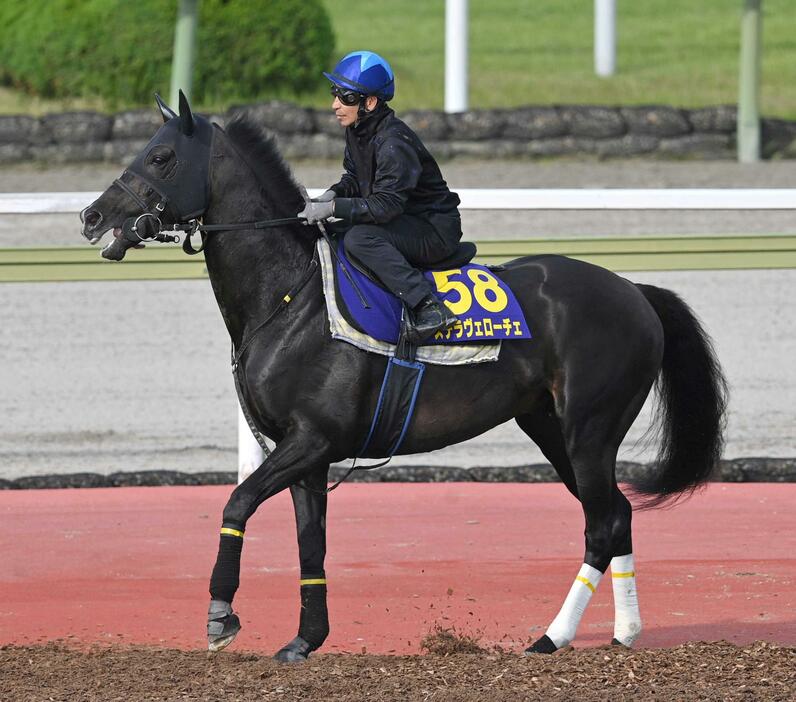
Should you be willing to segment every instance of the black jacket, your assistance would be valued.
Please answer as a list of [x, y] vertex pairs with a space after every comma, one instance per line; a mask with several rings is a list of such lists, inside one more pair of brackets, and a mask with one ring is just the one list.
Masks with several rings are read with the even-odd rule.
[[351, 223], [386, 223], [404, 213], [426, 219], [447, 238], [455, 237], [456, 242], [462, 236], [458, 207], [460, 200], [457, 194], [450, 191], [436, 162], [417, 135], [384, 103], [380, 103], [375, 111], [346, 130], [346, 145], [344, 157], [344, 173], [340, 181], [330, 188], [338, 195], [335, 201], [335, 215]]

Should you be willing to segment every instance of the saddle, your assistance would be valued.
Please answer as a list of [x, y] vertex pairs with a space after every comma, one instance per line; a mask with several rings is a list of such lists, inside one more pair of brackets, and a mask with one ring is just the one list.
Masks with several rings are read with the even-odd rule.
[[[425, 270], [435, 271], [448, 270], [462, 267], [468, 264], [475, 256], [477, 252], [477, 248], [475, 244], [471, 242], [460, 242], [457, 248], [451, 255], [429, 267]], [[347, 259], [352, 265], [357, 270], [377, 285], [386, 290], [386, 288], [375, 273], [352, 255], [346, 254]], [[338, 245], [338, 252], [343, 247]]]

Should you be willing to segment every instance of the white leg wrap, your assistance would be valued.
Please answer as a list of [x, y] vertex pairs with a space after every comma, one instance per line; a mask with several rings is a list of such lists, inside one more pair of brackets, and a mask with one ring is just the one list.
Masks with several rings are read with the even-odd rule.
[[568, 645], [574, 638], [576, 631], [585, 610], [603, 575], [600, 571], [586, 564], [583, 564], [567, 596], [561, 609], [545, 633], [558, 648]]
[[637, 595], [634, 560], [632, 553], [613, 558], [610, 565], [612, 574], [612, 580], [615, 609], [615, 617], [614, 638], [626, 646], [631, 646], [641, 633], [642, 627]]

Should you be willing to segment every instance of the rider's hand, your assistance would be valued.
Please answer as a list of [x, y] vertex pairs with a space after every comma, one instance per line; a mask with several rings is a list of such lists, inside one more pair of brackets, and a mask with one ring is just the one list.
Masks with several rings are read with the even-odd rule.
[[305, 219], [307, 224], [314, 224], [320, 221], [324, 221], [330, 218], [334, 215], [334, 200], [327, 202], [308, 202], [305, 209], [298, 213], [298, 218]]
[[312, 202], [317, 203], [325, 202], [329, 202], [335, 199], [336, 195], [335, 191], [330, 189], [326, 191], [318, 197], [312, 199]]

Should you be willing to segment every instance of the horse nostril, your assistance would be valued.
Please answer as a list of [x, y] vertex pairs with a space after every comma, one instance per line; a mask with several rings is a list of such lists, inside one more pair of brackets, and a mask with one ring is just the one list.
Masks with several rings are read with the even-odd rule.
[[88, 210], [83, 213], [83, 217], [84, 221], [88, 226], [93, 227], [97, 225], [101, 221], [102, 215], [98, 212], [94, 210]]

